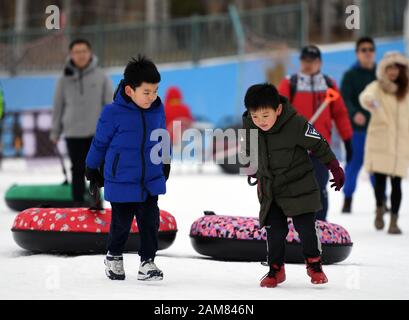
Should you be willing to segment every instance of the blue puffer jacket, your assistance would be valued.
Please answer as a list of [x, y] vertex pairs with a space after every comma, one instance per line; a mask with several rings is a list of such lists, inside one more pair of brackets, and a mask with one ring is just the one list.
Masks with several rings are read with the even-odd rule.
[[106, 201], [117, 202], [140, 202], [145, 201], [148, 194], [153, 195], [166, 194], [165, 177], [163, 173], [163, 163], [155, 164], [150, 159], [151, 150], [159, 141], [150, 141], [150, 136], [152, 131], [159, 128], [165, 128], [165, 115], [163, 105], [159, 96], [149, 109], [142, 109], [128, 99], [124, 98], [123, 88], [121, 86], [116, 92], [113, 103], [105, 106], [98, 121], [96, 132], [86, 159], [86, 167], [97, 169], [105, 160], [104, 171], [104, 193]]

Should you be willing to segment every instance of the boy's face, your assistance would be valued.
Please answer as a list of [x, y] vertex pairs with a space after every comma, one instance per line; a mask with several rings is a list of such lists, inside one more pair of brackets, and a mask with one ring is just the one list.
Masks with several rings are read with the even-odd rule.
[[132, 100], [132, 101], [140, 107], [144, 109], [146, 109], [150, 108], [151, 104], [157, 99], [158, 93], [158, 83], [154, 84], [143, 82], [140, 86], [133, 89], [128, 84], [125, 88], [125, 92]]
[[282, 112], [282, 105], [280, 104], [276, 110], [270, 107], [260, 108], [256, 111], [250, 111], [250, 115], [255, 125], [260, 129], [264, 131], [267, 131], [271, 129], [276, 122], [279, 116]]

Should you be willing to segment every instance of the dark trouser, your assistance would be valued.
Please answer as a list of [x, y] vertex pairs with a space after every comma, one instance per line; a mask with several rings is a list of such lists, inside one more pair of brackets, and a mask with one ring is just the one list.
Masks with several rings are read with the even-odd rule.
[[80, 202], [84, 201], [85, 187], [85, 165], [86, 157], [90, 147], [92, 140], [92, 136], [87, 138], [66, 138], [66, 143], [71, 163], [72, 179], [72, 192], [73, 200]]
[[[271, 207], [266, 221], [267, 239], [268, 261], [270, 267], [272, 264], [283, 265], [285, 258], [285, 249], [286, 237], [288, 233], [288, 225], [287, 218], [280, 207], [274, 202]], [[292, 218], [294, 226], [300, 237], [303, 248], [303, 253], [306, 258], [311, 258], [321, 256], [321, 244], [317, 234], [316, 225], [315, 213], [307, 213]]]
[[[366, 138], [366, 131], [354, 131], [352, 142], [353, 153], [352, 154], [352, 159], [346, 164], [345, 171], [345, 184], [343, 190], [345, 198], [352, 198], [356, 188], [358, 176], [364, 161], [364, 150]], [[370, 180], [374, 188], [375, 183], [374, 176], [370, 175]]]
[[329, 179], [329, 174], [328, 170], [325, 165], [324, 165], [315, 157], [311, 155], [310, 157], [312, 161], [314, 167], [315, 175], [317, 181], [319, 185], [320, 191], [321, 200], [323, 209], [322, 210], [317, 212], [316, 215], [316, 219], [319, 220], [326, 221], [327, 214], [328, 208], [328, 197], [327, 186]]
[[111, 222], [107, 248], [109, 253], [113, 255], [122, 255], [130, 231], [131, 225], [135, 215], [138, 226], [140, 238], [140, 248], [138, 252], [141, 258], [141, 261], [145, 261], [149, 259], [154, 259], [158, 248], [158, 232], [160, 220], [160, 212], [157, 204], [158, 196], [149, 196], [145, 202], [131, 202], [125, 203], [111, 202], [112, 212], [112, 218]]
[[[391, 193], [391, 213], [397, 215], [399, 211], [400, 206], [402, 197], [401, 186], [401, 177], [390, 177], [391, 179], [392, 192]], [[376, 203], [377, 207], [382, 207], [385, 203], [385, 198], [386, 180], [387, 176], [379, 173], [375, 173], [375, 191]]]

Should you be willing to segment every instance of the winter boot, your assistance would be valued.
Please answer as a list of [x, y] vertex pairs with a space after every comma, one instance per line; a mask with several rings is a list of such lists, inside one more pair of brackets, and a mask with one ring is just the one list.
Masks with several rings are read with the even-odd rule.
[[389, 225], [388, 233], [391, 234], [401, 234], [402, 232], [398, 226], [397, 224], [398, 216], [397, 214], [391, 214], [390, 227]]
[[342, 213], [351, 213], [352, 198], [351, 197], [347, 198], [347, 196], [344, 200], [343, 208], [342, 209]]
[[375, 228], [378, 230], [382, 230], [383, 229], [385, 224], [384, 223], [383, 216], [385, 212], [384, 206], [383, 206], [376, 208]]
[[320, 257], [317, 257], [313, 258], [307, 258], [306, 261], [307, 269], [307, 273], [311, 278], [311, 283], [316, 284], [323, 284], [328, 282], [328, 280], [325, 274], [322, 269], [322, 264], [321, 259]]
[[155, 264], [152, 259], [148, 259], [148, 260], [141, 262], [138, 274], [138, 280], [149, 281], [153, 281], [162, 280], [163, 278], [163, 273]]
[[274, 264], [270, 267], [270, 271], [261, 279], [260, 286], [263, 287], [273, 288], [277, 286], [277, 284], [284, 282], [286, 279], [286, 277], [284, 265], [281, 266]]
[[108, 278], [112, 280], [124, 280], [125, 278], [125, 273], [123, 263], [123, 257], [122, 255], [118, 256], [113, 256], [108, 253], [106, 257], [104, 262], [106, 267], [105, 272]]

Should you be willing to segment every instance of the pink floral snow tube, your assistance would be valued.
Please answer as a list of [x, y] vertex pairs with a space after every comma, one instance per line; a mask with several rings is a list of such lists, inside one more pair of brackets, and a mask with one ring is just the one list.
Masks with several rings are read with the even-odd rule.
[[[195, 237], [195, 236], [213, 238], [220, 238], [246, 240], [266, 240], [266, 232], [264, 228], [260, 229], [258, 218], [215, 215], [206, 215], [196, 220], [191, 227], [190, 236]], [[317, 221], [316, 225], [321, 243], [324, 244], [352, 244], [351, 239], [349, 234], [342, 226], [335, 224], [321, 221]], [[286, 239], [288, 243], [300, 242], [299, 236], [294, 227], [291, 219], [288, 219], [289, 232]]]

